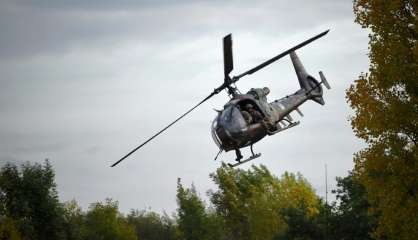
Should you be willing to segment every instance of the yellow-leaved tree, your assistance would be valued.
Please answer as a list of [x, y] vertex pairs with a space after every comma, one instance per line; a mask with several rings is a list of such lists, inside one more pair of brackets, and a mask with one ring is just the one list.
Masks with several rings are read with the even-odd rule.
[[299, 174], [295, 175], [286, 172], [281, 178], [275, 176], [264, 166], [253, 166], [246, 171], [239, 169], [231, 169], [230, 167], [223, 165], [211, 176], [218, 188], [216, 192], [210, 192], [211, 200], [215, 208], [217, 213], [224, 221], [226, 229], [226, 239], [239, 240], [274, 239], [286, 234], [288, 227], [283, 211], [290, 209], [298, 209], [302, 211], [306, 211], [306, 217], [311, 218], [315, 216], [319, 213], [319, 201], [311, 185]]
[[395, 0], [391, 1], [373, 0], [354, 0], [354, 12], [356, 16], [356, 22], [371, 32], [369, 36], [369, 49], [370, 67], [368, 73], [363, 73], [347, 91], [347, 99], [355, 113], [351, 119], [351, 123], [356, 135], [367, 143], [367, 148], [362, 150], [355, 155], [355, 175], [365, 187], [367, 191], [368, 199], [371, 205], [370, 213], [378, 217], [378, 224], [372, 235], [378, 239], [416, 239], [418, 235], [418, 155], [417, 151], [418, 131], [418, 48], [417, 44], [418, 36], [418, 0]]

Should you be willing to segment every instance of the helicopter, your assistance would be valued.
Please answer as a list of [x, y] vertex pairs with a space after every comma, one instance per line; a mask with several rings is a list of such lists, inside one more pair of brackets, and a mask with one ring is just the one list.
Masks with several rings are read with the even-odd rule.
[[[327, 89], [331, 88], [322, 71], [319, 71], [320, 82], [306, 71], [301, 61], [295, 51], [316, 40], [327, 34], [330, 30], [327, 30], [291, 48], [268, 60], [247, 71], [233, 77], [229, 76], [233, 69], [232, 38], [231, 34], [226, 35], [223, 39], [224, 82], [219, 87], [214, 89], [209, 95], [158, 132], [139, 145], [116, 162], [111, 165], [112, 168], [159, 135], [208, 100], [225, 89], [230, 99], [224, 106], [222, 110], [216, 110], [217, 114], [211, 125], [211, 134], [214, 141], [218, 147], [219, 151], [215, 158], [215, 161], [224, 150], [226, 152], [234, 150], [236, 154], [236, 163], [227, 165], [233, 168], [252, 160], [261, 156], [261, 153], [254, 154], [253, 145], [265, 137], [270, 136], [299, 125], [300, 121], [294, 121], [290, 114], [295, 111], [303, 117], [303, 114], [298, 107], [308, 100], [312, 100], [324, 106], [322, 83]], [[243, 94], [239, 91], [235, 83], [245, 76], [253, 74], [261, 69], [287, 55], [289, 55], [295, 70], [301, 88], [295, 92], [280, 99], [268, 103], [267, 96], [270, 91], [268, 87], [260, 88], [251, 88], [247, 93]], [[252, 155], [244, 160], [240, 150], [246, 147], [250, 147]]]

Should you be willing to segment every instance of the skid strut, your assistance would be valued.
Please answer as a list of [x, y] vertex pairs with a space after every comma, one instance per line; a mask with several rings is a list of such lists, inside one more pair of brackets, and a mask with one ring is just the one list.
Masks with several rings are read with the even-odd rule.
[[[228, 164], [229, 167], [233, 168], [240, 165], [250, 161], [261, 156], [261, 153], [255, 154], [253, 150], [253, 145], [251, 145], [250, 148], [252, 154], [253, 155], [248, 158], [244, 160], [240, 161], [242, 157], [242, 155], [241, 155], [239, 150], [240, 149], [236, 150], [237, 154], [237, 160], [236, 158], [237, 163], [233, 164], [229, 163]], [[239, 152], [239, 156], [238, 154]]]
[[232, 168], [236, 167], [240, 165], [250, 161], [261, 156], [261, 153], [260, 153], [253, 155], [246, 159], [242, 161], [238, 162], [234, 164], [228, 163], [228, 166]]

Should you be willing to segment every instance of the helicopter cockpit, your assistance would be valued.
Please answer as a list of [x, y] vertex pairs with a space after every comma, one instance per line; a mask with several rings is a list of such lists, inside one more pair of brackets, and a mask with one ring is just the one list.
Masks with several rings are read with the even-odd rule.
[[[250, 121], [246, 118], [244, 113], [247, 109], [245, 107], [252, 103], [255, 111], [259, 111], [258, 108], [252, 100], [251, 102], [243, 100], [230, 104], [226, 105], [224, 110], [220, 112], [217, 116], [213, 121], [211, 127], [212, 138], [219, 148], [223, 149], [227, 151], [245, 146], [251, 143], [250, 139], [254, 139], [254, 134], [259, 135], [264, 135], [264, 132], [260, 133], [260, 129], [261, 124], [254, 119]], [[249, 114], [248, 112], [245, 114]]]
[[240, 111], [235, 105], [230, 105], [217, 115], [212, 124], [212, 136], [215, 142], [219, 147], [227, 145], [235, 145], [237, 140], [241, 137], [243, 132], [247, 131], [247, 123], [244, 118]]

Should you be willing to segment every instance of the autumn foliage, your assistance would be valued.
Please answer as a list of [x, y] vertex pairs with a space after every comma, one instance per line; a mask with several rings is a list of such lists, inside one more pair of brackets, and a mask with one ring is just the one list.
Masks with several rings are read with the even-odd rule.
[[347, 100], [355, 112], [351, 120], [352, 126], [357, 136], [365, 141], [369, 147], [355, 154], [355, 173], [360, 182], [365, 186], [371, 206], [369, 215], [378, 217], [377, 227], [373, 232], [373, 236], [378, 239], [415, 239], [418, 235], [418, 154], [417, 150], [418, 134], [418, 48], [417, 44], [418, 36], [418, 2], [413, 0], [407, 1], [355, 0], [354, 5], [354, 12], [356, 16], [356, 22], [370, 31], [369, 38], [369, 48], [370, 68], [368, 73], [362, 73], [359, 78], [347, 91]]

